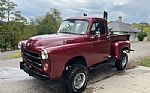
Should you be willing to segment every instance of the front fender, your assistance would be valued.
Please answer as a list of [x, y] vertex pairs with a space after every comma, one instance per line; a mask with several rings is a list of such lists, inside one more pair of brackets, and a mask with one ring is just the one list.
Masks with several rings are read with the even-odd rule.
[[[61, 77], [62, 74], [64, 70], [66, 64], [69, 60], [70, 59], [77, 56], [84, 56], [84, 57], [87, 61], [92, 61], [90, 60], [91, 56], [91, 54], [90, 56], [92, 50], [91, 49], [91, 44], [85, 43], [84, 44], [80, 43], [76, 43], [74, 44], [70, 44], [53, 47], [47, 48], [45, 49], [48, 50], [49, 56], [49, 60], [51, 60], [51, 69], [50, 67], [51, 71], [51, 78], [56, 79], [60, 77]], [[86, 62], [88, 63], [90, 62]]]

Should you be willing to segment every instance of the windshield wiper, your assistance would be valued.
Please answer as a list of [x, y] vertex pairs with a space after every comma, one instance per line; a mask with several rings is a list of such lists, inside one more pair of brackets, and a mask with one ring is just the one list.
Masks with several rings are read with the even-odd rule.
[[61, 33], [72, 34], [78, 35], [78, 33], [74, 33], [68, 32], [58, 32]]

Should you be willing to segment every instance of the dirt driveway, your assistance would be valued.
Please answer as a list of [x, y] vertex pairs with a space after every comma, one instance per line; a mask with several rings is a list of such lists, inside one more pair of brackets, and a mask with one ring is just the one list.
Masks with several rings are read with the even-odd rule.
[[[44, 81], [38, 80], [28, 76], [26, 73], [20, 70], [19, 69], [19, 60], [21, 59], [5, 59], [5, 56], [8, 54], [13, 53], [15, 52], [7, 52], [5, 53], [1, 53], [0, 56], [0, 93], [65, 93], [65, 91], [62, 85], [62, 80], [54, 81]], [[100, 91], [97, 92], [93, 89], [103, 89], [103, 87], [96, 85], [99, 85], [104, 81], [108, 79], [112, 79], [113, 82], [114, 75], [117, 75], [118, 73], [115, 69], [113, 64], [107, 63], [108, 64], [104, 64], [90, 71], [90, 81], [87, 88], [84, 93], [99, 93]], [[150, 56], [150, 42], [138, 42], [136, 43], [132, 43], [132, 49], [133, 49], [136, 51], [130, 54], [129, 53], [130, 61], [131, 62], [132, 62], [140, 57]], [[130, 71], [127, 70], [126, 72], [122, 72], [122, 74], [130, 72]], [[103, 91], [102, 93], [108, 93], [104, 91]], [[107, 89], [106, 87], [105, 89]], [[130, 93], [132, 93], [131, 91]], [[98, 88], [95, 88], [96, 87]]]

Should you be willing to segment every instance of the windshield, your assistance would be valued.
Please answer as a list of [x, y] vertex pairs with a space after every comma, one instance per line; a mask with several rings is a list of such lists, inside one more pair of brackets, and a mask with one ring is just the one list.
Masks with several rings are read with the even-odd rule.
[[58, 31], [58, 33], [62, 33], [75, 34], [79, 34], [83, 35], [86, 34], [87, 27], [88, 25], [88, 21], [80, 20], [66, 20], [68, 21], [64, 21], [61, 25]]

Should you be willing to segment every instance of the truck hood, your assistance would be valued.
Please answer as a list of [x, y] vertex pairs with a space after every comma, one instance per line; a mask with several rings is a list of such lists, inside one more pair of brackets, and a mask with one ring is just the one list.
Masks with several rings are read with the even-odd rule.
[[27, 41], [26, 46], [29, 47], [36, 48], [34, 47], [38, 48], [37, 47], [45, 48], [49, 47], [53, 47], [66, 44], [78, 43], [86, 41], [85, 40], [85, 36], [83, 35], [78, 35], [64, 34], [59, 33], [59, 34], [44, 35], [41, 35], [32, 37]]

